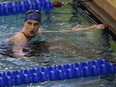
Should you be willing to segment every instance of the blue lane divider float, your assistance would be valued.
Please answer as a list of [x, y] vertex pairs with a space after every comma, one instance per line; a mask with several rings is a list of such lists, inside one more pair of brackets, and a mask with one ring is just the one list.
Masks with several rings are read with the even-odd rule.
[[50, 80], [50, 81], [55, 80], [53, 81], [58, 80], [69, 79], [73, 78], [88, 77], [92, 76], [105, 75], [112, 74], [116, 73], [116, 66], [104, 59], [101, 59], [97, 60], [83, 62], [79, 62], [72, 64], [57, 65], [53, 66], [42, 67], [38, 68], [34, 68], [22, 70], [12, 70], [12, 71], [10, 70], [6, 72], [0, 72], [0, 87], [4, 87], [9, 86], [25, 84], [33, 83], [42, 82]]
[[23, 0], [25, 1], [11, 2], [6, 2], [0, 3], [0, 16], [13, 15], [19, 14], [23, 14], [27, 12], [29, 10], [39, 10], [40, 12], [45, 11], [49, 12], [50, 11], [54, 8], [53, 7], [52, 3], [48, 0]]

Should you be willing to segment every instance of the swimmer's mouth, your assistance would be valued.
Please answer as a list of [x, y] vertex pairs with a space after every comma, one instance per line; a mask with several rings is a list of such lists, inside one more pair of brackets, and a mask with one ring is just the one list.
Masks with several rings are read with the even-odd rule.
[[34, 31], [30, 31], [31, 34], [34, 34]]

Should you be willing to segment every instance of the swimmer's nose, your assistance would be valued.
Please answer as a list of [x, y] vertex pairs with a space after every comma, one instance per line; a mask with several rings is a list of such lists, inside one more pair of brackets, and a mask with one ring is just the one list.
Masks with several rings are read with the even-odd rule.
[[31, 28], [31, 30], [34, 30], [34, 25], [32, 25]]

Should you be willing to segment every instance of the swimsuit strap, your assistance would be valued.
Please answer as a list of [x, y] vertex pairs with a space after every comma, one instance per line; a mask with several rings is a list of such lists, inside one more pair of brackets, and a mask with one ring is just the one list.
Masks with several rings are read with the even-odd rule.
[[24, 34], [24, 36], [28, 39], [35, 37], [36, 36], [29, 37], [23, 32], [20, 33]]
[[21, 32], [28, 40], [29, 38], [24, 32]]

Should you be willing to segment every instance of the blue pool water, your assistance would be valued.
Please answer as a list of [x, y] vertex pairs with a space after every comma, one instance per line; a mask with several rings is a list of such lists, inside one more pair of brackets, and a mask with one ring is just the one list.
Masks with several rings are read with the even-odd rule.
[[[50, 53], [44, 53], [38, 56], [34, 56], [30, 57], [30, 60], [24, 60], [16, 58], [12, 58], [7, 56], [0, 55], [0, 71], [14, 70], [21, 69], [37, 67], [40, 67], [46, 65], [57, 65], [61, 64], [74, 63], [80, 61], [87, 61], [97, 59], [105, 58], [110, 60], [115, 60], [116, 54], [115, 55], [116, 52], [112, 50], [111, 43], [110, 45], [111, 40], [108, 35], [104, 31], [100, 30], [88, 30], [86, 31], [81, 31], [69, 33], [56, 33], [40, 34], [39, 37], [39, 39], [44, 40], [51, 42], [53, 42], [49, 44], [53, 47], [52, 48], [50, 51]], [[71, 14], [70, 7], [68, 6], [66, 6], [59, 9], [65, 9], [65, 11], [63, 10], [56, 9], [56, 11], [52, 12], [51, 15], [51, 20], [46, 20], [47, 18], [48, 17], [44, 15], [42, 21], [41, 29], [46, 30], [55, 30], [66, 29], [70, 29], [75, 26], [86, 27], [91, 25], [94, 23], [92, 23], [83, 16], [81, 15], [75, 20], [70, 21]], [[17, 87], [78, 87], [94, 87], [115, 87], [115, 79], [112, 81], [106, 80], [106, 78], [101, 79], [99, 75], [98, 77], [93, 77], [81, 78], [57, 81], [48, 81], [40, 83], [23, 85], [19, 86], [14, 86]], [[1, 28], [0, 35], [0, 41], [1, 43], [7, 38], [14, 32], [19, 31], [23, 26], [23, 22], [24, 16], [23, 14], [21, 15], [22, 14], [18, 15], [4, 16], [0, 17], [0, 30]], [[37, 40], [38, 38], [38, 37], [36, 38]]]

